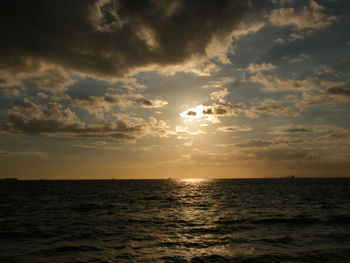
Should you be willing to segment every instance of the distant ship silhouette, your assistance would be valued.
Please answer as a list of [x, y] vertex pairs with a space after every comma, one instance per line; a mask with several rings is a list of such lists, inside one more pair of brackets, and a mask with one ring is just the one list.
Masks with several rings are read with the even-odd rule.
[[295, 179], [296, 178], [295, 175], [289, 175], [291, 176], [280, 177], [280, 179]]

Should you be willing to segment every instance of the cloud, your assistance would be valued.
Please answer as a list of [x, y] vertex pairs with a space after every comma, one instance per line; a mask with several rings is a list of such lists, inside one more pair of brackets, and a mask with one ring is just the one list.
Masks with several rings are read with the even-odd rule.
[[315, 71], [315, 74], [320, 76], [323, 75], [330, 75], [337, 76], [338, 74], [338, 72], [329, 66], [327, 65], [320, 65], [322, 66], [318, 66]]
[[218, 80], [213, 80], [211, 81], [207, 84], [203, 85], [202, 88], [222, 88], [229, 83], [232, 83], [235, 79], [229, 77], [225, 77], [223, 78], [222, 78]]
[[77, 81], [73, 79], [72, 79], [67, 72], [60, 68], [56, 67], [57, 68], [52, 68], [48, 69], [40, 75], [35, 77], [31, 78], [31, 80], [36, 86], [39, 90], [46, 91], [56, 95], [59, 95], [65, 92], [68, 86], [73, 84]]
[[[314, 146], [312, 147], [317, 147], [321, 144], [322, 149], [325, 149], [325, 144], [328, 147], [334, 147], [334, 143], [338, 143], [346, 144], [350, 143], [350, 132], [347, 128], [339, 126], [327, 125], [314, 126], [307, 128], [302, 126], [296, 125], [291, 126], [285, 126], [275, 127], [271, 133], [275, 137], [268, 139], [263, 139], [257, 138], [235, 145], [241, 147], [274, 147], [274, 148], [287, 145], [300, 144], [304, 145], [308, 144]], [[276, 137], [276, 134], [281, 136]], [[287, 135], [291, 137], [285, 136]]]
[[321, 143], [329, 143], [333, 144], [335, 143], [350, 144], [350, 132], [348, 131], [344, 131], [346, 132], [335, 132], [328, 134], [323, 135], [316, 138], [315, 141]]
[[311, 132], [311, 130], [302, 126], [294, 125], [292, 126], [281, 126], [277, 128], [273, 131], [273, 133], [278, 134], [284, 134], [288, 133], [293, 134], [300, 134], [307, 133]]
[[139, 100], [138, 103], [141, 107], [146, 108], [159, 108], [164, 106], [168, 104], [168, 102], [163, 100], [157, 99], [153, 100], [146, 99], [142, 100]]
[[245, 126], [225, 126], [219, 127], [218, 126], [217, 131], [222, 132], [228, 133], [235, 132], [240, 132], [249, 131], [253, 130], [249, 127], [244, 125]]
[[[293, 32], [288, 36], [286, 40], [279, 38], [273, 41], [276, 43], [282, 44], [287, 42], [291, 42], [302, 39], [308, 36], [310, 36], [315, 32], [311, 30], [303, 30], [305, 31], [297, 32]], [[298, 60], [295, 62], [299, 62]]]
[[326, 94], [331, 95], [342, 96], [350, 98], [350, 87], [342, 87], [332, 86], [334, 87], [327, 88], [325, 91]]
[[219, 101], [221, 103], [225, 103], [225, 98], [229, 93], [228, 89], [226, 87], [225, 89], [217, 91], [212, 92], [210, 95], [211, 99]]
[[279, 110], [283, 109], [284, 106], [279, 104], [270, 104], [272, 105], [259, 106], [253, 107], [252, 110], [258, 112], [266, 112], [275, 110]]
[[31, 74], [37, 74], [40, 68], [55, 65], [71, 71], [95, 76], [115, 78], [124, 76], [133, 72], [155, 66], [159, 69], [171, 66], [186, 64], [199, 59], [218, 58], [223, 59], [224, 55], [231, 46], [233, 35], [239, 36], [258, 30], [261, 26], [257, 27], [260, 14], [248, 0], [242, 0], [204, 1], [200, 0], [188, 1], [183, 0], [163, 1], [93, 0], [89, 1], [81, 0], [69, 0], [53, 4], [43, 0], [33, 1], [14, 0], [3, 2], [0, 14], [0, 29], [3, 39], [0, 44], [0, 69], [7, 69], [1, 74], [14, 83], [8, 83], [0, 76], [0, 81], [9, 85], [15, 85], [15, 79], [21, 79]]
[[290, 63], [299, 63], [305, 60], [306, 59], [310, 58], [310, 56], [308, 54], [302, 53], [298, 55], [293, 57], [294, 56], [284, 56], [281, 58], [289, 62]]
[[213, 103], [212, 105], [206, 106], [204, 108], [202, 112], [204, 115], [223, 116], [235, 116], [236, 114], [234, 110], [231, 105], [225, 104], [219, 104]]
[[71, 106], [80, 108], [85, 110], [92, 114], [94, 114], [98, 117], [102, 118], [105, 116], [101, 113], [105, 112], [110, 111], [112, 106], [128, 107], [129, 106], [139, 106], [145, 108], [159, 108], [164, 106], [168, 104], [166, 101], [158, 99], [144, 99], [142, 95], [138, 93], [113, 94], [112, 94], [107, 93], [102, 96], [83, 96], [73, 99], [71, 103]]
[[286, 42], [283, 38], [278, 38], [273, 40], [275, 43], [282, 44]]
[[341, 126], [331, 125], [318, 125], [313, 127], [313, 130], [318, 133], [324, 133], [335, 132], [346, 133], [350, 132], [350, 130], [347, 128]]
[[259, 83], [263, 85], [265, 90], [270, 91], [296, 90], [300, 90], [301, 91], [306, 90], [313, 89], [317, 87], [315, 83], [313, 78], [300, 79], [282, 79], [272, 76], [267, 75], [267, 76], [259, 72], [253, 76], [249, 79], [250, 81]]
[[194, 165], [216, 165], [225, 164], [227, 165], [231, 158], [233, 154], [228, 152], [224, 153], [210, 152], [202, 150], [196, 149], [195, 148], [194, 152], [186, 154], [183, 155], [179, 161], [178, 159], [178, 164], [185, 165], [183, 164]]
[[237, 116], [236, 115], [236, 111], [231, 105], [227, 103], [225, 104], [220, 104], [214, 103], [210, 105], [200, 105], [193, 107], [190, 108], [180, 113], [180, 116], [186, 121], [192, 122], [193, 121], [208, 121], [214, 123], [218, 123], [220, 122], [219, 117]]
[[280, 161], [285, 161], [306, 160], [318, 160], [319, 158], [316, 152], [311, 150], [305, 149], [298, 149], [278, 148], [270, 148], [272, 149], [267, 149], [255, 151], [254, 154], [255, 155], [257, 159], [273, 161], [273, 162]]
[[105, 147], [105, 145], [108, 149], [108, 146], [106, 146], [107, 142], [105, 141], [93, 141], [95, 142], [90, 142], [90, 144], [86, 143], [88, 144], [73, 144], [70, 146], [75, 147], [86, 149], [95, 149], [99, 147]]
[[16, 88], [2, 88], [1, 90], [4, 96], [9, 97], [15, 97], [20, 96], [22, 95], [22, 91]]
[[276, 66], [270, 63], [264, 63], [266, 62], [259, 64], [257, 64], [251, 63], [247, 68], [248, 71], [252, 72], [265, 71], [269, 71], [273, 70], [277, 68]]
[[248, 141], [243, 143], [237, 144], [234, 146], [241, 147], [267, 147], [273, 145], [273, 142], [272, 142], [268, 140], [258, 139], [252, 139]]
[[289, 128], [285, 130], [284, 131], [284, 132], [289, 133], [303, 133], [311, 131], [302, 127], [292, 127], [290, 128]]
[[300, 30], [310, 29], [315, 30], [319, 30], [330, 25], [335, 19], [335, 16], [328, 16], [322, 12], [324, 7], [320, 5], [315, 1], [311, 0], [308, 7], [305, 6], [299, 9], [291, 8], [282, 8], [273, 10], [269, 17], [271, 23], [275, 26], [292, 26]]
[[262, 106], [255, 106], [243, 112], [249, 117], [255, 118], [259, 116], [257, 115], [263, 113], [268, 114], [274, 116], [297, 116], [300, 114], [299, 113], [295, 111], [290, 107], [280, 104], [274, 104], [266, 105], [266, 104]]
[[256, 106], [253, 106], [249, 108], [243, 108], [238, 110], [242, 112], [247, 116], [253, 118], [257, 118], [259, 114], [268, 114], [274, 116], [297, 116], [300, 114], [291, 106], [289, 106], [287, 101], [279, 101], [268, 99], [270, 100], [265, 100], [261, 102]]
[[129, 98], [128, 94], [119, 95], [112, 94], [108, 94], [108, 93], [102, 96], [81, 96], [72, 100], [71, 102], [71, 106], [79, 108], [85, 110], [91, 114], [93, 114], [100, 118], [104, 117], [103, 113], [111, 110], [111, 107], [117, 105], [124, 107], [127, 106], [131, 106], [134, 102]]
[[334, 99], [330, 96], [328, 96], [323, 92], [315, 92], [313, 93], [305, 93], [303, 94], [303, 98], [298, 102], [297, 102], [296, 106], [301, 108], [304, 109], [310, 107], [317, 107], [323, 105], [329, 104], [338, 103], [338, 101]]
[[[320, 134], [319, 136], [314, 138], [315, 143], [328, 143], [332, 144], [337, 143], [342, 143], [342, 144], [346, 143], [350, 144], [350, 131], [348, 128], [340, 126], [330, 125], [318, 125], [320, 126], [315, 126], [313, 127], [313, 131], [318, 134]], [[336, 147], [339, 148], [339, 146]]]
[[335, 81], [323, 80], [325, 81], [321, 81], [320, 84], [325, 87], [330, 88], [336, 88], [345, 86], [347, 83], [344, 81]]
[[342, 87], [335, 86], [327, 88], [326, 89], [320, 92], [307, 93], [303, 93], [303, 98], [296, 105], [296, 106], [301, 108], [316, 107], [323, 105], [331, 104], [346, 103], [350, 101], [350, 89], [347, 87]]
[[310, 36], [316, 32], [329, 26], [338, 18], [332, 15], [328, 15], [323, 12], [325, 8], [317, 3], [315, 0], [311, 0], [308, 6], [304, 6], [298, 9], [292, 8], [294, 7], [276, 9], [271, 12], [269, 16], [269, 19], [272, 25], [281, 27], [290, 26], [292, 27], [292, 31], [286, 39], [280, 38], [275, 39], [274, 42], [282, 44], [288, 42], [290, 42], [305, 38], [305, 37]]
[[254, 165], [258, 161], [273, 163], [277, 162], [281, 162], [293, 163], [302, 161], [303, 162], [309, 161], [320, 160], [317, 152], [313, 150], [307, 149], [300, 149], [278, 148], [265, 148], [260, 149], [247, 149], [235, 152], [209, 152], [204, 150], [196, 149], [192, 153], [184, 154], [178, 162], [179, 163], [191, 165], [233, 165], [243, 161], [247, 161], [250, 163], [245, 163], [245, 165]]
[[24, 100], [16, 103], [12, 108], [8, 110], [8, 120], [1, 122], [0, 126], [2, 131], [11, 133], [37, 135], [46, 135], [73, 137], [91, 137], [100, 138], [123, 139], [129, 140], [134, 139], [148, 135], [162, 136], [168, 127], [166, 122], [151, 118], [147, 122], [140, 118], [137, 124], [123, 120], [118, 120], [99, 124], [89, 125], [80, 121], [77, 115], [69, 108], [57, 103], [50, 103], [41, 105], [34, 103], [25, 98]]
[[37, 151], [23, 151], [19, 152], [11, 151], [3, 151], [5, 152], [0, 152], [0, 156], [11, 157], [29, 156], [41, 158], [47, 158], [47, 154], [45, 152]]
[[12, 108], [8, 110], [9, 120], [1, 123], [1, 128], [3, 130], [15, 133], [20, 133], [35, 134], [57, 132], [57, 131], [66, 132], [73, 130], [83, 129], [84, 125], [79, 120], [77, 116], [69, 108], [63, 109], [61, 104], [57, 103], [49, 103], [45, 105], [38, 105], [25, 98], [23, 101], [17, 102], [15, 104]]
[[190, 136], [202, 134], [206, 134], [207, 133], [201, 130], [189, 130], [189, 128], [185, 126], [176, 126], [175, 129], [175, 131], [169, 131], [168, 134], [171, 135], [176, 135], [178, 139], [188, 139]]

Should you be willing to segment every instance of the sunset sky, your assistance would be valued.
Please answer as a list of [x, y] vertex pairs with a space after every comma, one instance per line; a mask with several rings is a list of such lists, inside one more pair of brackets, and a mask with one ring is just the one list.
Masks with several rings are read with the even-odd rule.
[[0, 178], [15, 177], [22, 179], [83, 179], [197, 177], [219, 178], [276, 177], [295, 175], [299, 177], [332, 176], [350, 176], [350, 0], [253, 0], [50, 0], [2, 0], [0, 12]]

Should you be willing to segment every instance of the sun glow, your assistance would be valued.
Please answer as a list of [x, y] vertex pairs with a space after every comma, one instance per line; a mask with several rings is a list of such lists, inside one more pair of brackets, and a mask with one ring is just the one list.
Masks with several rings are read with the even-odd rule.
[[204, 105], [197, 105], [199, 106], [192, 107], [180, 113], [180, 116], [186, 121], [190, 122], [198, 120], [204, 117], [205, 117], [204, 110], [205, 112], [205, 108], [206, 109]]

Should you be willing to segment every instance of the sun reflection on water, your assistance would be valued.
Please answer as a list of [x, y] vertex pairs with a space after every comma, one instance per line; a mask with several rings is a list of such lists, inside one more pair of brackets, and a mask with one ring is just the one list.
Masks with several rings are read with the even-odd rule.
[[203, 183], [209, 180], [205, 179], [206, 178], [182, 178], [184, 179], [180, 179], [180, 183], [181, 182], [188, 184], [193, 184], [198, 185]]

